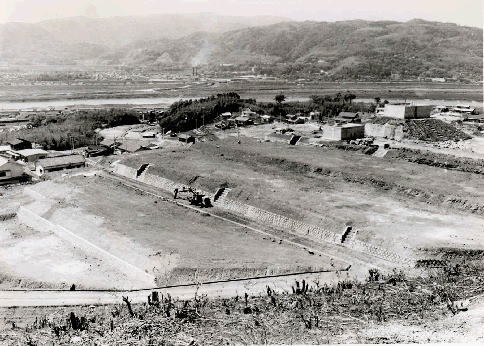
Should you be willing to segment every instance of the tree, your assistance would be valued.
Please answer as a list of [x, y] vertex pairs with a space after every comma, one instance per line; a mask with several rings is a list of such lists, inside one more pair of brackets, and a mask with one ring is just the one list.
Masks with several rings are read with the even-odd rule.
[[349, 102], [351, 105], [352, 101], [356, 98], [356, 95], [351, 93], [346, 93], [344, 96], [344, 100], [345, 102]]
[[277, 95], [274, 98], [275, 101], [279, 104], [280, 104], [285, 101], [286, 98], [285, 97], [282, 93]]
[[375, 97], [374, 100], [377, 106], [380, 104], [381, 100], [381, 98], [379, 97]]

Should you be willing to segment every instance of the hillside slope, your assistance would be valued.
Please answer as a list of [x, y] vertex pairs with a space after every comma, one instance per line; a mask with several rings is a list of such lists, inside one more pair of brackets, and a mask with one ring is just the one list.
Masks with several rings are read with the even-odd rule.
[[7, 61], [26, 60], [33, 63], [54, 63], [58, 61], [76, 63], [93, 62], [99, 64], [120, 65], [163, 68], [184, 67], [195, 65], [210, 65], [216, 69], [222, 64], [256, 66], [258, 73], [305, 77], [318, 75], [338, 79], [386, 79], [393, 76], [397, 78], [439, 77], [478, 80], [482, 79], [482, 63], [483, 31], [479, 28], [461, 26], [450, 23], [431, 22], [417, 19], [406, 22], [357, 20], [336, 22], [273, 22], [282, 20], [275, 18], [257, 18], [221, 17], [199, 14], [198, 16], [136, 17], [97, 19], [82, 18], [30, 24], [12, 23], [0, 26], [0, 58]]
[[284, 18], [268, 16], [241, 17], [233, 16], [222, 16], [209, 13], [199, 13], [197, 14], [159, 14], [144, 16], [137, 16], [102, 18], [74, 17], [43, 21], [36, 23], [7, 23], [0, 26], [0, 59], [10, 62], [55, 64], [60, 63], [74, 63], [79, 60], [94, 58], [120, 47], [142, 40], [177, 39], [197, 32], [218, 33], [250, 27], [272, 24], [288, 20]]
[[[325, 22], [289, 22], [260, 27], [232, 31], [217, 35], [200, 33], [175, 41], [140, 42], [117, 52], [118, 62], [130, 64], [134, 64], [132, 52], [137, 50], [146, 59], [147, 55], [154, 57], [143, 62], [164, 65], [176, 60], [177, 64], [191, 64], [196, 56], [202, 57], [197, 63], [248, 65], [262, 66], [260, 72], [278, 72], [284, 74], [323, 73], [348, 78], [359, 78], [364, 77], [387, 78], [394, 74], [400, 74], [400, 78], [411, 77], [469, 77], [480, 80], [482, 69], [482, 29], [459, 26], [455, 24], [431, 22], [415, 20], [404, 23], [394, 22], [375, 22], [357, 20], [331, 23]], [[164, 54], [164, 60], [156, 60]]]

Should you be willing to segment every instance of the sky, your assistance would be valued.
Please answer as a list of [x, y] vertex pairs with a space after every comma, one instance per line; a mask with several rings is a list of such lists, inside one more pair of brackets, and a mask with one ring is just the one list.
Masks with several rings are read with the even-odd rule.
[[33, 22], [49, 19], [76, 16], [103, 17], [138, 15], [144, 15], [158, 13], [188, 13], [209, 12], [224, 15], [248, 16], [257, 15], [267, 15], [284, 17], [296, 20], [334, 21], [351, 19], [386, 20], [405, 21], [416, 18], [436, 21], [451, 22], [463, 25], [479, 27], [483, 27], [483, 0], [478, 0], [0, 0], [0, 23], [13, 21], [22, 22]]

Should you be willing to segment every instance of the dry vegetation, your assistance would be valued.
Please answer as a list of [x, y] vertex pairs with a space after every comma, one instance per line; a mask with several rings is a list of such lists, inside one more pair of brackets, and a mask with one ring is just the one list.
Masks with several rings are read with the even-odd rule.
[[[132, 305], [127, 298], [116, 306], [110, 307], [62, 309], [47, 315], [41, 315], [36, 311], [28, 322], [17, 319], [17, 323], [5, 322], [9, 328], [0, 337], [0, 341], [6, 344], [22, 343], [32, 345], [39, 345], [51, 342], [61, 345], [76, 342], [82, 344], [100, 344], [147, 345], [180, 344], [200, 345], [204, 344], [329, 343], [421, 342], [438, 341], [450, 341], [463, 340], [476, 342], [479, 335], [465, 333], [474, 325], [470, 320], [462, 324], [459, 315], [468, 309], [462, 301], [484, 293], [484, 282], [482, 257], [484, 251], [462, 251], [455, 249], [433, 249], [427, 262], [422, 262], [420, 276], [409, 278], [404, 273], [395, 271], [387, 275], [380, 274], [377, 270], [370, 270], [366, 282], [344, 281], [332, 286], [322, 285], [318, 283], [295, 282], [291, 292], [277, 293], [268, 288], [267, 294], [257, 297], [244, 294], [230, 299], [208, 299], [203, 296], [196, 296], [188, 301], [176, 301], [168, 295], [160, 296], [154, 291], [148, 296], [145, 304]], [[421, 339], [425, 334], [405, 332], [405, 328], [413, 329], [423, 323], [433, 334], [432, 339]], [[384, 331], [385, 326], [397, 324], [403, 329], [395, 336], [388, 339]], [[451, 321], [452, 329], [446, 330], [446, 321]]]

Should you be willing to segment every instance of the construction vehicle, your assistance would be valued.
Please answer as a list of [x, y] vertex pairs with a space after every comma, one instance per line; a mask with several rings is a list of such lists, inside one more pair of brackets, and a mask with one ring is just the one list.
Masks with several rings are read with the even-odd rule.
[[189, 199], [190, 204], [202, 207], [210, 207], [212, 206], [211, 201], [209, 197], [205, 197], [205, 195], [200, 193], [196, 191], [193, 191], [192, 195]]
[[201, 207], [211, 207], [213, 206], [211, 202], [210, 197], [206, 197], [206, 195], [190, 187], [185, 187], [185, 186], [181, 189], [176, 188], [174, 191], [174, 199], [181, 198], [179, 199], [184, 199], [189, 200], [190, 204]]

